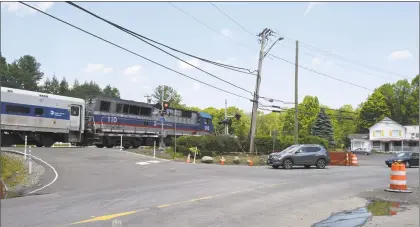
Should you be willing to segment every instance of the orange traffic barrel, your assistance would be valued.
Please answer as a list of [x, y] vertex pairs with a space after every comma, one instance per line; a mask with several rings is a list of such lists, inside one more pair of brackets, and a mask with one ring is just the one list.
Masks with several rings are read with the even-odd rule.
[[351, 154], [351, 165], [354, 166], [359, 166], [357, 156], [355, 154]]
[[394, 162], [391, 167], [390, 181], [390, 185], [388, 189], [384, 189], [387, 191], [394, 192], [402, 192], [408, 193], [412, 192], [408, 190], [407, 185], [406, 169], [404, 164], [398, 162]]

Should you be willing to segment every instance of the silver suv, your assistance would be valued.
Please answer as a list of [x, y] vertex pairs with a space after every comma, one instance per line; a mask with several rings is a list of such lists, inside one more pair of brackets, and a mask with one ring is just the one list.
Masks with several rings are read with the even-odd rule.
[[328, 152], [323, 146], [315, 144], [304, 144], [300, 145], [293, 145], [278, 153], [273, 153], [268, 156], [267, 164], [277, 169], [281, 166], [285, 169], [290, 169], [294, 166], [304, 166], [305, 168], [309, 168], [314, 165], [319, 169], [324, 169], [330, 162], [330, 157]]

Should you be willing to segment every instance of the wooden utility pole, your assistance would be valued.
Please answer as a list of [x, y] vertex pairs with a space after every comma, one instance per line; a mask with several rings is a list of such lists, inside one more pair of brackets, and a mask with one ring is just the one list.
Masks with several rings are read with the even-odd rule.
[[256, 82], [256, 86], [254, 94], [253, 102], [252, 117], [251, 122], [250, 143], [250, 153], [251, 155], [254, 151], [254, 139], [256, 131], [256, 123], [258, 112], [259, 93], [259, 89], [261, 80], [261, 74], [262, 64], [264, 56], [264, 49], [266, 41], [266, 38], [268, 34], [269, 29], [264, 29], [260, 34], [261, 40], [261, 44], [259, 56], [258, 70], [257, 75]]
[[294, 143], [297, 144], [298, 144], [298, 137], [299, 139], [298, 130], [298, 66], [299, 68], [298, 61], [298, 46], [299, 44], [297, 40], [296, 39], [296, 44], [295, 69], [295, 116], [294, 135]]

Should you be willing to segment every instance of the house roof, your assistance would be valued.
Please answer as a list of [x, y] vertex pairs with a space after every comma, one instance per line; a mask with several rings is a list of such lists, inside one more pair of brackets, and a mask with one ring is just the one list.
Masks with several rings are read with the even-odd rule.
[[368, 129], [370, 129], [376, 126], [377, 124], [382, 123], [390, 123], [400, 125], [402, 127], [403, 127], [402, 125], [398, 123], [387, 117], [384, 117], [383, 119], [375, 124]]
[[347, 137], [350, 139], [369, 139], [369, 134], [349, 134]]

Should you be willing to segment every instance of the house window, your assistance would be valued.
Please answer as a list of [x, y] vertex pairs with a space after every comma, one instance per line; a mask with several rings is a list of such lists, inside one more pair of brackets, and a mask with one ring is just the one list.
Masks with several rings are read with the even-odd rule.
[[374, 141], [372, 144], [373, 147], [380, 147], [380, 142], [378, 141]]
[[380, 130], [375, 130], [374, 132], [374, 136], [378, 136], [377, 137], [381, 136], [381, 132], [383, 131]]
[[392, 136], [395, 137], [399, 136], [400, 135], [400, 131], [398, 130], [393, 130], [392, 132]]

